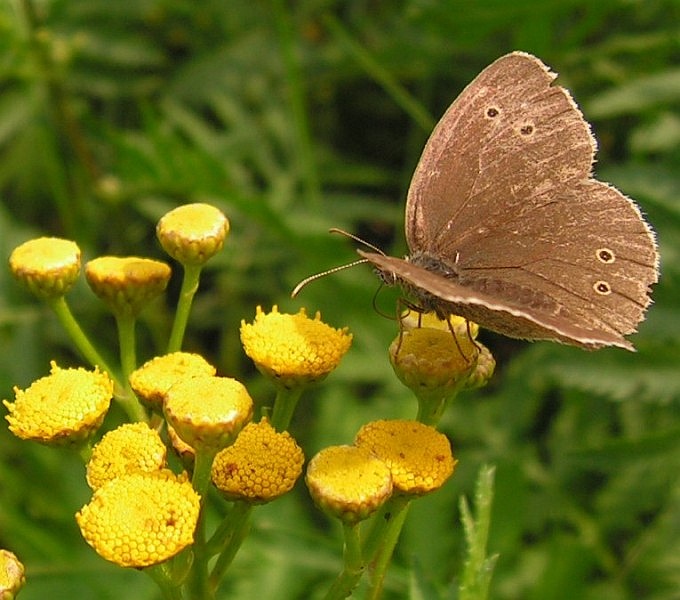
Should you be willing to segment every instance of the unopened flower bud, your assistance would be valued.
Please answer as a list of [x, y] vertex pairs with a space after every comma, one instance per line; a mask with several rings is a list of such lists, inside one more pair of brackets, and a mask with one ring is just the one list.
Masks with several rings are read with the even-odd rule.
[[182, 205], [165, 214], [159, 221], [157, 227], [157, 236], [164, 250], [172, 257], [183, 265], [202, 265], [223, 248], [224, 242], [229, 231], [229, 221], [221, 211], [212, 205], [201, 203]]
[[42, 237], [28, 241], [15, 248], [10, 256], [9, 263], [12, 274], [20, 281], [25, 284], [32, 293], [41, 298], [55, 298], [65, 295], [77, 279], [80, 272], [80, 250], [76, 243], [72, 241], [58, 238]]

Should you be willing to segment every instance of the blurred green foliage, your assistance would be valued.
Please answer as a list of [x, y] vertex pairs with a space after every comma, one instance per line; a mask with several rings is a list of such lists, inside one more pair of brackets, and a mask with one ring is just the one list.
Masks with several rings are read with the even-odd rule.
[[[201, 352], [225, 374], [243, 379], [259, 402], [271, 401], [272, 392], [254, 372], [238, 345], [239, 322], [254, 317], [256, 304], [322, 312], [325, 322], [351, 328], [356, 342], [338, 371], [303, 400], [292, 430], [309, 456], [325, 445], [350, 442], [360, 425], [371, 419], [414, 416], [416, 403], [390, 372], [386, 349], [397, 329], [371, 307], [377, 283], [367, 267], [357, 267], [312, 284], [293, 302], [288, 291], [304, 276], [354, 259], [353, 244], [326, 232], [333, 225], [356, 233], [394, 254], [404, 254], [403, 203], [409, 179], [432, 124], [463, 87], [489, 62], [514, 48], [534, 53], [558, 72], [592, 123], [600, 145], [596, 173], [638, 201], [659, 234], [663, 273], [648, 319], [633, 340], [639, 351], [603, 350], [593, 354], [548, 343], [530, 344], [484, 335], [500, 366], [490, 387], [460, 398], [441, 422], [460, 461], [456, 474], [443, 490], [414, 504], [387, 583], [387, 598], [453, 598], [464, 554], [457, 498], [472, 493], [475, 474], [484, 462], [498, 467], [489, 551], [499, 554], [490, 594], [497, 599], [680, 599], [680, 40], [678, 0], [539, 0], [271, 1], [201, 0], [2, 0], [0, 10], [0, 245], [4, 257], [21, 241], [43, 234], [74, 238], [89, 259], [104, 253], [164, 258], [153, 233], [161, 214], [183, 202], [213, 202], [229, 216], [233, 227], [224, 252], [210, 264], [198, 295], [185, 348]], [[28, 585], [21, 598], [153, 598], [155, 589], [142, 575], [109, 567], [81, 539], [72, 515], [89, 497], [77, 458], [13, 439], [4, 426], [0, 430], [0, 546], [12, 549], [28, 564]], [[224, 598], [272, 600], [320, 598], [340, 566], [339, 532], [312, 507], [302, 484], [294, 494], [257, 512], [255, 526], [225, 585]], [[2, 398], [46, 373], [51, 357], [65, 365], [80, 364], [51, 315], [0, 269], [0, 381]], [[82, 284], [70, 294], [75, 312], [102, 347], [116, 348], [112, 319]], [[138, 356], [144, 361], [165, 345], [177, 284], [162, 305], [144, 314]], [[396, 291], [381, 291], [376, 304], [390, 314]]]

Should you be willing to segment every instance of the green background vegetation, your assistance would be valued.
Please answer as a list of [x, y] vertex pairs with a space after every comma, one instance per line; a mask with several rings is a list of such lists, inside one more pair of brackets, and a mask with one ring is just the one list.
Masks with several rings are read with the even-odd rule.
[[[224, 251], [209, 266], [197, 298], [185, 349], [202, 352], [223, 374], [243, 379], [259, 403], [270, 402], [273, 393], [244, 356], [237, 337], [240, 319], [252, 320], [256, 306], [319, 310], [327, 323], [351, 328], [355, 342], [340, 368], [301, 402], [292, 430], [309, 457], [324, 446], [350, 442], [360, 425], [372, 419], [414, 416], [416, 402], [390, 371], [386, 350], [397, 329], [371, 307], [377, 281], [368, 267], [358, 267], [311, 284], [294, 302], [288, 292], [304, 276], [354, 259], [354, 244], [326, 232], [331, 225], [354, 232], [396, 255], [404, 254], [403, 205], [409, 179], [432, 125], [467, 82], [496, 57], [517, 48], [534, 53], [558, 72], [592, 124], [600, 145], [596, 174], [637, 200], [658, 232], [663, 272], [648, 319], [634, 338], [637, 354], [614, 349], [590, 353], [549, 343], [528, 344], [482, 333], [498, 362], [498, 372], [487, 389], [461, 396], [441, 422], [460, 462], [456, 474], [440, 492], [415, 503], [389, 575], [387, 598], [453, 598], [464, 552], [457, 503], [460, 494], [470, 495], [478, 468], [487, 462], [498, 466], [489, 552], [499, 554], [490, 595], [497, 599], [680, 599], [680, 171], [680, 4], [675, 0], [451, 0], [368, 1], [6, 0], [0, 1], [0, 256], [31, 236], [54, 235], [77, 240], [87, 260], [104, 253], [165, 258], [154, 237], [155, 223], [164, 212], [184, 202], [213, 202], [229, 216], [233, 228]], [[0, 429], [0, 546], [15, 550], [28, 566], [29, 584], [21, 598], [153, 598], [156, 590], [145, 576], [106, 565], [81, 539], [72, 515], [89, 497], [78, 458], [14, 439], [3, 425]], [[225, 584], [224, 598], [272, 600], [320, 598], [340, 566], [339, 530], [312, 507], [302, 484], [287, 499], [257, 510], [254, 527]], [[48, 371], [50, 358], [65, 366], [81, 364], [49, 311], [18, 287], [6, 270], [0, 270], [0, 396], [10, 399], [12, 385], [25, 386]], [[113, 320], [82, 283], [69, 295], [74, 310], [99, 346], [116, 353]], [[164, 347], [178, 285], [174, 279], [166, 300], [143, 314], [138, 355], [143, 361]], [[382, 290], [376, 304], [391, 313], [397, 291]]]

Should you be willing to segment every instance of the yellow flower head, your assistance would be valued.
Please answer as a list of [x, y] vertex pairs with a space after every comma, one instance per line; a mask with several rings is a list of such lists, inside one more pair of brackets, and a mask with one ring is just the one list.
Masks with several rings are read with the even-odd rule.
[[93, 260], [87, 263], [85, 271], [86, 278], [91, 288], [98, 297], [104, 301], [115, 314], [120, 315], [136, 316], [143, 307], [165, 290], [171, 275], [171, 268], [166, 264], [156, 260], [134, 257], [126, 257], [104, 256]]
[[80, 264], [81, 255], [80, 250], [75, 242], [63, 239], [44, 237], [27, 241], [14, 249], [9, 260], [10, 268], [13, 275], [28, 287], [33, 294], [41, 298], [55, 298], [65, 295], [77, 279], [80, 272]]
[[293, 486], [301, 474], [304, 461], [304, 454], [296, 442], [288, 432], [276, 432], [266, 419], [256, 423], [250, 423], [241, 431], [233, 445], [221, 450], [215, 458], [212, 468], [212, 479], [215, 486], [230, 500], [238, 499], [253, 503], [261, 503], [268, 502], [288, 492]]
[[52, 361], [50, 375], [39, 379], [24, 391], [15, 387], [15, 402], [2, 401], [10, 413], [6, 416], [10, 431], [19, 438], [32, 440], [47, 444], [61, 445], [81, 442], [90, 437], [100, 426], [108, 410], [113, 394], [113, 383], [108, 374], [97, 369], [89, 371], [82, 368], [72, 369], [61, 369]]
[[140, 471], [148, 472], [160, 470], [166, 466], [166, 447], [158, 433], [146, 424], [140, 422], [124, 424], [106, 434], [94, 448], [87, 466], [87, 482], [92, 489], [97, 489], [112, 479], [128, 474]]
[[276, 384], [289, 389], [324, 379], [338, 364], [351, 345], [352, 335], [348, 333], [346, 328], [335, 329], [322, 322], [318, 311], [314, 319], [310, 319], [303, 308], [296, 314], [279, 313], [275, 305], [270, 313], [264, 313], [259, 306], [253, 324], [246, 324], [243, 320], [241, 326], [241, 340], [246, 354], [251, 358], [262, 373], [271, 378]]
[[161, 245], [168, 254], [183, 265], [202, 265], [223, 248], [224, 242], [229, 231], [229, 221], [221, 211], [213, 206], [201, 203], [195, 203], [181, 206], [167, 213], [159, 220], [156, 231]]
[[443, 485], [453, 472], [456, 462], [453, 457], [450, 444], [446, 436], [431, 427], [416, 421], [404, 420], [383, 420], [368, 423], [361, 428], [356, 437], [355, 444], [367, 450], [388, 465], [391, 472], [395, 488], [406, 494], [421, 495], [437, 489]]
[[251, 420], [253, 413], [253, 402], [245, 387], [235, 379], [224, 377], [212, 377], [204, 376], [181, 380], [174, 384], [168, 391], [164, 405], [164, 413], [168, 422], [182, 440], [195, 449], [210, 449], [216, 451], [230, 444], [245, 424]]
[[160, 412], [167, 392], [173, 384], [184, 379], [201, 376], [214, 376], [217, 370], [198, 354], [182, 352], [175, 352], [169, 354], [153, 358], [137, 369], [129, 377], [129, 382], [133, 390], [140, 400], [148, 407]]
[[14, 553], [4, 549], [0, 549], [0, 600], [13, 600], [20, 590], [24, 587], [25, 581], [25, 568]]
[[113, 479], [95, 491], [89, 504], [85, 505], [75, 516], [85, 541], [103, 558], [120, 566], [142, 568], [164, 562], [192, 543], [200, 508], [200, 498], [185, 475], [177, 476], [167, 471], [139, 472]]
[[325, 448], [312, 458], [307, 468], [306, 483], [312, 497], [319, 508], [328, 514], [337, 517], [346, 523], [353, 524], [367, 518], [381, 506], [392, 495], [393, 485], [391, 473], [387, 465], [365, 448], [345, 445]]
[[447, 329], [428, 327], [421, 327], [402, 331], [392, 343], [389, 350], [390, 360], [396, 375], [408, 387], [417, 393], [423, 390], [442, 390], [458, 388], [466, 381], [474, 369], [479, 351], [476, 345], [467, 334], [459, 335], [454, 339], [453, 334]]

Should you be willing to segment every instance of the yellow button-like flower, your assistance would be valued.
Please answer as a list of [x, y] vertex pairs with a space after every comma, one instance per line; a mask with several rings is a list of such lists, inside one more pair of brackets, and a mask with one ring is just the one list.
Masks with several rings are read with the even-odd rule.
[[50, 375], [39, 379], [24, 391], [15, 387], [15, 403], [2, 400], [9, 412], [6, 418], [13, 434], [23, 439], [29, 439], [43, 443], [60, 445], [80, 442], [86, 439], [99, 428], [108, 410], [113, 394], [113, 383], [108, 374], [97, 369], [91, 372], [83, 368], [61, 369], [52, 361]]
[[156, 229], [158, 238], [162, 246], [167, 253], [183, 265], [202, 265], [223, 248], [224, 242], [229, 231], [229, 221], [221, 211], [212, 205], [201, 203], [196, 203], [181, 206], [165, 214], [159, 221]]
[[182, 352], [175, 352], [169, 354], [153, 358], [137, 369], [129, 377], [129, 382], [133, 390], [140, 400], [148, 407], [160, 412], [167, 392], [173, 384], [181, 380], [201, 376], [214, 376], [217, 370], [201, 356], [197, 354]]
[[355, 444], [367, 450], [389, 466], [391, 472], [395, 488], [404, 493], [416, 495], [424, 494], [440, 488], [453, 472], [456, 462], [453, 457], [450, 444], [446, 436], [431, 427], [416, 421], [404, 420], [383, 420], [368, 423], [361, 428], [356, 437]]
[[449, 330], [427, 327], [422, 327], [402, 331], [392, 343], [389, 350], [390, 360], [396, 375], [408, 387], [416, 392], [425, 389], [454, 389], [461, 386], [467, 379], [475, 367], [479, 351], [476, 342], [472, 341], [468, 335], [462, 335], [455, 338]]
[[34, 295], [43, 298], [55, 298], [65, 295], [77, 279], [80, 272], [81, 258], [80, 250], [75, 242], [59, 238], [44, 237], [27, 241], [14, 249], [9, 260], [10, 268], [13, 275], [27, 286]]
[[306, 483], [312, 497], [317, 505], [325, 512], [340, 519], [346, 523], [353, 524], [367, 518], [381, 506], [392, 495], [393, 485], [391, 473], [387, 465], [365, 448], [345, 445], [325, 448], [312, 458], [307, 468]]
[[85, 273], [87, 281], [94, 293], [104, 301], [115, 314], [136, 316], [143, 307], [165, 290], [171, 275], [171, 268], [165, 263], [150, 259], [135, 257], [126, 257], [104, 256], [93, 260], [87, 263]]
[[169, 471], [140, 472], [113, 479], [95, 491], [89, 504], [85, 505], [75, 516], [85, 541], [103, 558], [120, 566], [142, 568], [164, 562], [192, 543], [200, 508], [200, 498], [191, 485], [186, 476], [177, 476]]
[[13, 600], [21, 589], [25, 586], [25, 568], [14, 553], [4, 549], [0, 549], [0, 600]]
[[288, 492], [293, 486], [301, 474], [304, 461], [304, 454], [296, 442], [288, 432], [278, 432], [264, 419], [257, 423], [250, 423], [241, 431], [233, 445], [221, 450], [215, 458], [212, 468], [212, 481], [227, 499], [238, 499], [253, 503], [261, 503], [268, 502]]
[[159, 435], [156, 431], [143, 422], [124, 424], [106, 434], [94, 448], [87, 466], [87, 482], [92, 489], [96, 489], [113, 479], [124, 475], [141, 471], [147, 472], [160, 470], [166, 467], [166, 447]]
[[279, 312], [275, 305], [270, 313], [264, 313], [259, 306], [253, 324], [246, 324], [243, 320], [241, 326], [241, 340], [246, 354], [251, 358], [262, 373], [273, 379], [275, 383], [289, 389], [324, 379], [338, 364], [351, 345], [352, 335], [348, 333], [346, 328], [335, 329], [322, 322], [318, 311], [314, 319], [308, 317], [304, 309], [293, 315]]
[[243, 384], [232, 378], [202, 376], [177, 382], [167, 392], [164, 407], [164, 413], [168, 422], [182, 440], [195, 449], [208, 449], [216, 451], [230, 444], [242, 428], [253, 418], [253, 401]]

